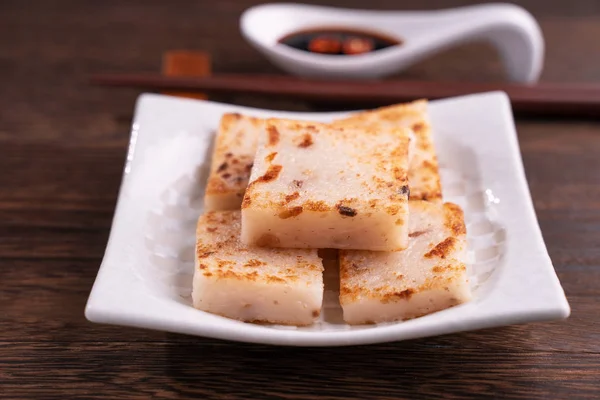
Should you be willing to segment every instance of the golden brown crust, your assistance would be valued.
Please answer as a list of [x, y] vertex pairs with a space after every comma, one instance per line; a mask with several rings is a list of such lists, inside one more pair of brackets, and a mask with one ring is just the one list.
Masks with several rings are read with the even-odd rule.
[[268, 182], [275, 180], [279, 175], [283, 167], [280, 165], [270, 165], [265, 174], [259, 177], [254, 181], [250, 183], [250, 185], [257, 184], [257, 183]]
[[387, 207], [386, 207], [385, 211], [390, 215], [396, 215], [400, 210], [400, 206], [395, 204], [396, 205], [391, 205]]
[[289, 195], [286, 195], [285, 198], [285, 204], [289, 203], [290, 202], [299, 198], [300, 197], [300, 193], [297, 191]]
[[227, 113], [222, 116], [220, 124], [220, 129], [226, 130], [230, 130], [232, 124], [233, 124], [242, 116], [238, 113]]
[[307, 200], [303, 205], [303, 207], [310, 211], [325, 212], [329, 211], [331, 209], [327, 204], [325, 201], [315, 201]]
[[463, 263], [452, 263], [442, 267], [437, 267], [443, 269], [444, 273], [442, 274], [439, 273], [427, 278], [423, 285], [420, 286], [421, 290], [428, 290], [439, 289], [448, 290], [448, 285], [455, 281], [459, 275], [463, 274], [466, 269], [466, 265]]
[[403, 270], [397, 270], [387, 273], [384, 284], [373, 277], [372, 268], [376, 265], [382, 265], [388, 262], [391, 269], [398, 265], [399, 260], [393, 256], [391, 260], [385, 256], [379, 257], [377, 252], [372, 252], [349, 250], [340, 250], [340, 300], [343, 306], [361, 300], [372, 299], [383, 303], [404, 301], [416, 294], [431, 290], [448, 291], [450, 286], [455, 285], [457, 281], [465, 279], [466, 266], [461, 254], [465, 244], [465, 236], [466, 232], [462, 211], [459, 206], [449, 203], [442, 205], [433, 204], [428, 202], [412, 203], [411, 212], [426, 212], [431, 213], [426, 219], [435, 218], [434, 231], [426, 224], [420, 229], [416, 225], [409, 234], [411, 241], [419, 241], [425, 244], [430, 240], [424, 235], [439, 234], [438, 230], [442, 230], [446, 237], [438, 243], [435, 242], [419, 254], [413, 254], [409, 262], [417, 262], [418, 258], [423, 256], [423, 265], [427, 265], [428, 271], [424, 270], [421, 282], [405, 278]]
[[253, 163], [258, 135], [258, 129], [263, 122], [262, 119], [246, 116], [236, 113], [229, 113], [222, 116], [219, 127], [212, 156], [211, 169], [205, 193], [207, 197], [231, 194], [241, 199], [247, 185]]
[[303, 211], [303, 207], [301, 206], [297, 206], [287, 209], [285, 209], [279, 212], [278, 216], [282, 219], [286, 219], [294, 217], [300, 215]]
[[[297, 145], [298, 147], [302, 148], [306, 148], [310, 146], [314, 143], [313, 140], [312, 135], [308, 133], [306, 133], [301, 136], [300, 141]], [[308, 125], [312, 127], [314, 126], [312, 125]]]
[[278, 152], [272, 152], [265, 157], [265, 161], [270, 163], [273, 159], [277, 156]]
[[382, 295], [380, 300], [383, 304], [405, 300], [409, 300], [411, 297], [415, 292], [413, 289], [407, 289], [402, 291], [398, 292], [391, 291]]
[[464, 264], [459, 265], [461, 266], [455, 267], [449, 266], [447, 270], [453, 273], [441, 276], [428, 277], [424, 283], [414, 288], [408, 288], [399, 292], [395, 286], [385, 284], [372, 289], [368, 289], [358, 285], [344, 285], [340, 287], [340, 303], [344, 305], [352, 303], [360, 299], [377, 299], [383, 304], [408, 300], [414, 295], [426, 291], [441, 289], [445, 289], [448, 285], [453, 283], [457, 275], [463, 272]]
[[428, 103], [426, 99], [420, 99], [409, 103], [405, 103], [382, 107], [376, 109], [370, 110], [355, 114], [339, 122], [347, 124], [350, 123], [359, 123], [370, 122], [375, 118], [379, 120], [395, 123], [401, 120], [411, 119], [420, 117], [426, 111], [427, 103]]
[[431, 258], [438, 257], [444, 259], [455, 250], [458, 240], [454, 237], [448, 237], [436, 245], [428, 252], [423, 256], [426, 258]]
[[229, 189], [221, 177], [217, 176], [212, 176], [208, 178], [206, 189], [206, 193], [215, 194], [224, 193], [229, 191]]
[[241, 206], [242, 209], [247, 208], [251, 205], [251, 197], [246, 193], [243, 198]]
[[449, 264], [447, 265], [439, 265], [435, 266], [432, 268], [432, 272], [436, 273], [440, 273], [452, 271], [457, 272], [462, 272], [466, 271], [466, 265], [464, 264], [452, 265], [454, 264]]
[[244, 267], [259, 267], [265, 265], [266, 265], [266, 263], [262, 261], [255, 259], [251, 259], [244, 264]]
[[[313, 274], [323, 270], [322, 266], [314, 264], [318, 259], [315, 251], [295, 249], [275, 249], [269, 250], [249, 248], [241, 244], [239, 234], [241, 227], [241, 216], [240, 211], [216, 211], [204, 214], [198, 219], [197, 230], [196, 253], [197, 267], [204, 276], [216, 279], [232, 279], [256, 282], [277, 283], [295, 282], [308, 274]], [[267, 246], [274, 244], [278, 239], [275, 235], [265, 235], [260, 244]], [[290, 264], [288, 268], [282, 269], [272, 268], [273, 263], [282, 262], [279, 257], [288, 257], [286, 262]]]
[[[271, 118], [266, 121], [267, 130], [265, 140], [270, 143], [278, 143], [282, 146], [293, 145], [311, 149], [307, 151], [318, 151], [338, 141], [351, 144], [340, 148], [339, 170], [335, 172], [346, 182], [350, 182], [366, 194], [353, 200], [354, 204], [347, 204], [346, 199], [330, 201], [321, 191], [296, 190], [302, 188], [306, 179], [314, 179], [315, 174], [305, 168], [313, 165], [292, 166], [285, 175], [280, 173], [287, 165], [279, 147], [258, 146], [257, 163], [252, 180], [246, 189], [242, 208], [274, 209], [276, 215], [281, 212], [283, 216], [289, 217], [288, 205], [300, 207], [307, 212], [323, 212], [336, 211], [347, 218], [360, 213], [372, 211], [378, 206], [384, 209], [391, 206], [388, 210], [392, 215], [400, 214], [405, 209], [408, 198], [408, 153], [409, 131], [404, 128], [388, 129], [383, 136], [376, 125], [358, 127], [333, 125], [320, 123]], [[289, 182], [283, 182], [271, 191], [270, 186], [258, 188], [256, 185], [262, 182], [271, 182], [283, 176], [291, 176]], [[270, 163], [275, 159], [281, 169], [276, 171]], [[292, 191], [284, 193], [280, 187], [290, 187]], [[359, 172], [358, 166], [364, 167], [367, 173]], [[377, 136], [372, 140], [364, 137]], [[355, 143], [364, 143], [367, 150], [361, 145]], [[275, 157], [275, 151], [281, 153]], [[381, 204], [372, 204], [378, 200]], [[261, 177], [255, 178], [260, 173]]]
[[279, 142], [280, 134], [276, 126], [272, 125], [273, 124], [268, 124], [267, 128], [268, 136], [268, 146], [275, 146]]
[[414, 102], [384, 107], [355, 114], [333, 123], [340, 126], [371, 126], [375, 125], [391, 127], [404, 126], [411, 128], [415, 136], [415, 148], [411, 156], [411, 160], [408, 171], [408, 179], [410, 187], [410, 200], [441, 201], [442, 195], [438, 164], [427, 114], [427, 100], [418, 100]]
[[422, 121], [415, 123], [411, 126], [411, 128], [415, 133], [416, 134], [420, 134], [424, 133], [426, 129], [428, 129], [427, 125]]
[[453, 235], [457, 236], [466, 234], [466, 227], [464, 221], [464, 214], [461, 208], [457, 205], [453, 203], [444, 203], [445, 221], [445, 225], [450, 231]]
[[267, 283], [286, 283], [286, 280], [277, 276], [267, 275], [266, 278]]

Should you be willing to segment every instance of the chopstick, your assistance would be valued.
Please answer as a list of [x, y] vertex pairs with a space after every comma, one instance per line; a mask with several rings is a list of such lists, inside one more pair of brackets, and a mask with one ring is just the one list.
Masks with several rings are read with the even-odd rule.
[[148, 73], [134, 74], [100, 74], [92, 75], [90, 80], [92, 84], [105, 86], [138, 88], [142, 89], [198, 91], [210, 93], [240, 93], [270, 96], [281, 96], [309, 100], [316, 100], [347, 104], [357, 103], [388, 104], [426, 98], [430, 100], [463, 95], [500, 90], [506, 92], [516, 113], [568, 117], [600, 117], [600, 85], [588, 84], [556, 84], [546, 83], [531, 85], [523, 85], [504, 83], [448, 82], [388, 80], [350, 80], [330, 81], [283, 76], [223, 74], [200, 78], [180, 77], [171, 77]]

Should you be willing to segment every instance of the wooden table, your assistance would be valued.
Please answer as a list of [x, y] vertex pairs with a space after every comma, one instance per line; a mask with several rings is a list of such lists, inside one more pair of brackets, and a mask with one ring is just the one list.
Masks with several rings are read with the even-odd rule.
[[[510, 398], [598, 398], [600, 391], [600, 126], [597, 120], [517, 120], [522, 154], [541, 227], [554, 264], [572, 306], [572, 316], [566, 321], [515, 326], [397, 343], [347, 348], [286, 348], [233, 343], [166, 333], [90, 324], [82, 314], [106, 244], [122, 172], [136, 91], [87, 87], [86, 75], [102, 71], [158, 70], [162, 52], [175, 48], [207, 50], [213, 54], [215, 72], [277, 72], [258, 54], [245, 44], [237, 30], [237, 18], [251, 1], [57, 1], [31, 1], [3, 0], [0, 6], [0, 284], [0, 397], [13, 398], [130, 398], [237, 398], [281, 397], [309, 399], [453, 397], [464, 396]], [[520, 2], [538, 17], [548, 42], [544, 81], [600, 81], [600, 8], [596, 0], [531, 0]], [[501, 79], [502, 70], [493, 49], [475, 44], [446, 52], [410, 69], [404, 76], [426, 79]], [[311, 106], [292, 100], [282, 102], [238, 96], [218, 100], [299, 111]], [[471, 3], [467, 1], [398, 2], [392, 0], [367, 3], [374, 8], [432, 8]], [[330, 4], [365, 7], [364, 1], [339, 1]]]

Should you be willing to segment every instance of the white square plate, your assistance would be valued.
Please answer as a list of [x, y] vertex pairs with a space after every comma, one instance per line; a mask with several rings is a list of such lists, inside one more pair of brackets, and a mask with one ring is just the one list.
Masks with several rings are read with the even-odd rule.
[[327, 283], [337, 280], [335, 271], [326, 271], [326, 290], [321, 320], [313, 326], [304, 328], [249, 324], [198, 311], [192, 307], [190, 297], [193, 268], [195, 222], [202, 211], [203, 192], [209, 166], [214, 134], [223, 112], [238, 112], [256, 115], [327, 121], [348, 113], [293, 113], [253, 109], [230, 105], [147, 94], [140, 96], [137, 103], [124, 175], [109, 241], [103, 261], [86, 307], [86, 317], [93, 322], [132, 326], [233, 340], [283, 345], [320, 346], [361, 344], [401, 340], [531, 321], [567, 318], [570, 309], [547, 252], [536, 218], [525, 177], [509, 102], [505, 93], [494, 92], [430, 102], [430, 112], [441, 170], [445, 200], [456, 202], [465, 210], [469, 244], [470, 276], [474, 297], [471, 302], [423, 317], [403, 322], [351, 327], [343, 323], [336, 292]]

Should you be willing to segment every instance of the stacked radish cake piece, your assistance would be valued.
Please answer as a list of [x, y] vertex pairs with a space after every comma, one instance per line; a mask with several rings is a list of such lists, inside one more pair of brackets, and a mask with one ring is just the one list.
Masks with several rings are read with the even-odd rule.
[[265, 126], [265, 133], [260, 137], [250, 181], [242, 203], [242, 239], [245, 243], [272, 247], [357, 249], [391, 251], [405, 249], [408, 241], [408, 129], [402, 128], [381, 130], [376, 127], [340, 127], [322, 124], [283, 120], [268, 119]]
[[468, 301], [470, 296], [466, 267], [466, 232], [462, 209], [451, 203], [443, 204], [438, 164], [427, 113], [427, 104], [424, 100], [412, 103], [398, 105], [361, 113], [335, 123], [340, 125], [361, 123], [365, 126], [377, 125], [385, 129], [401, 126], [410, 127], [412, 132], [408, 178], [410, 191], [408, 247], [404, 251], [390, 252], [374, 252], [351, 250], [340, 251], [340, 302], [344, 311], [344, 318], [347, 323], [358, 324], [401, 320], [418, 317]]
[[229, 113], [222, 116], [215, 143], [210, 172], [205, 191], [205, 209], [211, 211], [239, 209], [247, 186], [254, 160], [259, 134], [264, 120], [235, 113]]
[[238, 320], [293, 325], [311, 325], [320, 315], [323, 296], [323, 260], [318, 256], [317, 249], [339, 249], [339, 255], [330, 257], [340, 265], [339, 293], [345, 321], [350, 324], [374, 323], [419, 317], [469, 300], [470, 296], [465, 263], [466, 235], [462, 212], [458, 206], [442, 202], [439, 174], [425, 100], [361, 113], [328, 124], [280, 119], [260, 119], [238, 114], [224, 114], [218, 133], [205, 198], [207, 213], [198, 220], [195, 270], [192, 295], [195, 308]]
[[316, 249], [272, 249], [246, 246], [240, 241], [241, 221], [239, 210], [209, 212], [199, 218], [197, 227], [196, 266], [194, 277], [192, 298], [196, 308], [224, 316], [241, 320], [296, 325], [309, 325], [320, 314], [323, 292], [323, 266]]

